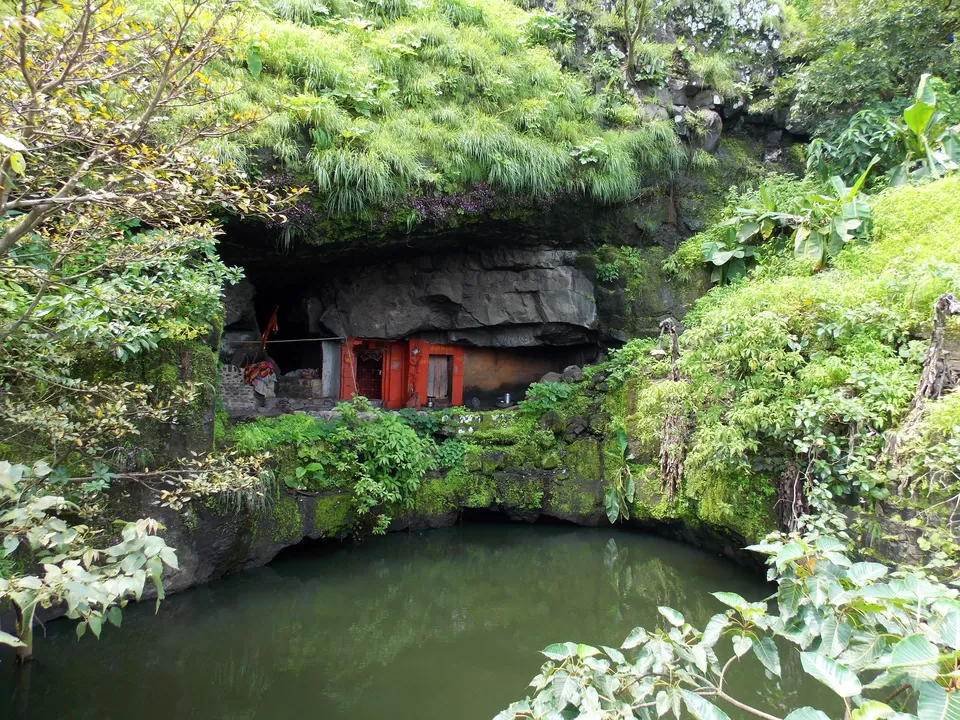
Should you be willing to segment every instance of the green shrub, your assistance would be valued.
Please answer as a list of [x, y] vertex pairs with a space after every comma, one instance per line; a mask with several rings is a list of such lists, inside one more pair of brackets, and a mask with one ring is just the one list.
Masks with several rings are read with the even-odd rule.
[[[269, 449], [295, 448], [298, 464], [284, 479], [287, 486], [314, 490], [349, 489], [356, 495], [356, 510], [362, 515], [376, 507], [397, 504], [409, 507], [422, 477], [435, 464], [433, 440], [422, 438], [396, 414], [375, 409], [364, 401], [338, 404], [339, 417], [329, 421], [315, 419], [305, 415], [286, 415], [275, 418], [262, 418], [253, 423], [238, 426], [234, 436], [238, 450], [249, 453]], [[455, 451], [448, 447], [442, 457], [449, 459]]]
[[545, 383], [533, 383], [528, 387], [525, 398], [520, 404], [521, 413], [532, 416], [539, 416], [555, 408], [558, 403], [571, 397], [574, 393], [575, 389], [572, 384], [560, 382], [554, 383], [549, 382]]

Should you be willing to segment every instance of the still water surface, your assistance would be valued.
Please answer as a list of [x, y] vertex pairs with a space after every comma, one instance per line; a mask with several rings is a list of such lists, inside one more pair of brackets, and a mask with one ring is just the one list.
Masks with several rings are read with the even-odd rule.
[[[0, 654], [0, 718], [135, 720], [202, 718], [206, 720], [341, 720], [488, 720], [513, 700], [521, 699], [544, 658], [536, 652], [552, 642], [568, 640], [617, 647], [633, 626], [658, 623], [657, 605], [672, 605], [699, 627], [723, 607], [707, 592], [727, 589], [755, 601], [770, 593], [760, 577], [717, 557], [655, 537], [613, 529], [588, 529], [551, 526], [469, 525], [417, 535], [398, 534], [340, 546], [304, 549], [281, 557], [267, 567], [246, 572], [168, 598], [154, 618], [152, 602], [125, 609], [122, 630], [106, 629], [99, 643], [88, 635], [78, 642], [71, 622], [54, 622], [38, 638], [35, 661], [27, 674], [17, 676], [9, 654]], [[815, 702], [818, 689], [803, 681], [796, 663], [784, 656], [784, 680], [773, 682], [751, 655], [729, 685], [740, 698], [774, 712]]]

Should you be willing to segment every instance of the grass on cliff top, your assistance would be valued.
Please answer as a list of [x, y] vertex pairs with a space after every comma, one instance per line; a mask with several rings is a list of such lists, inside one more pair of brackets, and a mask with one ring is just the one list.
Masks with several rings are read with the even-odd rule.
[[237, 48], [236, 56], [217, 63], [214, 84], [232, 92], [222, 100], [222, 112], [244, 116], [256, 112], [266, 118], [243, 136], [211, 140], [208, 147], [218, 158], [255, 171], [263, 170], [261, 148], [269, 151], [276, 168], [313, 183], [326, 213], [334, 217], [355, 217], [408, 203], [412, 197], [454, 193], [485, 182], [502, 196], [537, 196], [568, 190], [607, 204], [631, 200], [652, 177], [676, 170], [685, 159], [670, 122], [644, 122], [636, 108], [604, 94], [594, 95], [580, 76], [564, 71], [547, 47], [538, 44], [527, 32], [531, 14], [506, 0], [423, 0], [335, 1], [324, 6], [312, 0], [268, 0], [247, 15], [246, 24], [263, 70], [255, 80], [245, 67], [250, 47]]

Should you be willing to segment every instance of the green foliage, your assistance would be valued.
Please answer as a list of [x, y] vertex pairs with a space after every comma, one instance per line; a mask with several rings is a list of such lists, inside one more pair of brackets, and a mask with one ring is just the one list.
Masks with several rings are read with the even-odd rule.
[[[816, 529], [806, 535], [774, 536], [749, 549], [767, 557], [769, 580], [777, 582], [776, 612], [770, 613], [767, 602], [750, 602], [733, 592], [712, 593], [727, 609], [714, 615], [702, 630], [691, 626], [681, 614], [668, 606], [658, 608], [665, 622], [657, 629], [634, 628], [618, 649], [565, 642], [550, 645], [542, 652], [548, 660], [530, 684], [534, 694], [497, 715], [497, 720], [585, 715], [603, 720], [628, 717], [653, 719], [672, 712], [675, 718], [683, 717], [682, 707], [696, 720], [723, 720], [729, 717], [722, 708], [727, 704], [750, 716], [774, 717], [738, 698], [728, 682], [742, 659], [751, 654], [770, 675], [781, 677], [784, 663], [780, 653], [798, 654], [803, 671], [826, 687], [834, 698], [840, 697], [854, 719], [897, 717], [930, 720], [957, 717], [960, 705], [954, 686], [955, 667], [960, 654], [960, 603], [956, 589], [934, 582], [920, 573], [906, 573], [891, 580], [889, 568], [874, 562], [853, 562], [848, 556], [850, 545]], [[829, 717], [824, 710], [805, 705], [786, 715], [791, 720], [822, 720]]]
[[[628, 201], [662, 172], [677, 168], [678, 142], [669, 123], [644, 123], [629, 97], [612, 102], [593, 96], [581, 78], [563, 70], [548, 48], [568, 43], [574, 30], [566, 17], [541, 11], [530, 13], [505, 0], [466, 1], [432, 0], [421, 2], [362, 3], [350, 19], [316, 12], [314, 4], [286, 2], [274, 5], [273, 15], [253, 11], [247, 25], [260, 38], [257, 52], [263, 67], [257, 78], [240, 78], [239, 67], [223, 62], [211, 83], [232, 91], [221, 103], [225, 112], [258, 113], [269, 117], [231, 145], [238, 164], [250, 168], [259, 149], [268, 148], [283, 169], [311, 182], [319, 196], [319, 206], [334, 218], [402, 218], [414, 225], [426, 219], [422, 207], [436, 198], [487, 187], [500, 197], [539, 196], [571, 191], [605, 203]], [[599, 154], [583, 169], [577, 148], [593, 144]], [[490, 209], [468, 201], [459, 208], [468, 214]], [[604, 130], [611, 115], [622, 130]]]
[[69, 523], [59, 516], [76, 512], [80, 508], [61, 496], [48, 493], [44, 481], [51, 473], [50, 465], [41, 461], [30, 467], [0, 461], [0, 530], [3, 540], [0, 558], [26, 558], [32, 568], [43, 569], [44, 575], [14, 572], [0, 579], [0, 602], [13, 604], [18, 619], [15, 635], [0, 630], [0, 644], [15, 646], [21, 659], [29, 659], [32, 653], [34, 617], [37, 609], [64, 603], [67, 617], [78, 620], [77, 634], [80, 638], [88, 628], [98, 639], [106, 622], [120, 627], [123, 606], [131, 599], [140, 599], [146, 580], [150, 579], [156, 588], [158, 606], [164, 595], [161, 579], [164, 566], [177, 569], [176, 552], [155, 534], [160, 527], [154, 520], [144, 519], [123, 525], [120, 541], [100, 550], [94, 550], [96, 533], [86, 525]]
[[733, 97], [737, 94], [736, 68], [727, 56], [715, 54], [696, 54], [690, 63], [690, 72], [702, 81], [704, 87], [712, 90], [724, 97]]
[[597, 280], [603, 283], [611, 283], [619, 278], [619, 262], [616, 261], [611, 263], [598, 263], [596, 267], [596, 274]]
[[[295, 447], [298, 465], [283, 478], [288, 487], [315, 490], [343, 489], [352, 491], [355, 498], [354, 507], [361, 516], [376, 508], [394, 504], [409, 507], [423, 475], [436, 464], [435, 445], [431, 439], [421, 437], [396, 414], [377, 410], [363, 400], [352, 403], [340, 403], [336, 409], [339, 414], [334, 420], [318, 420], [306, 415], [287, 415], [276, 418], [261, 418], [251, 424], [238, 426], [234, 434], [237, 449], [247, 453], [288, 446]], [[455, 452], [455, 448], [445, 448], [442, 458], [449, 461]]]
[[455, 438], [451, 438], [444, 441], [437, 446], [436, 453], [436, 464], [439, 469], [450, 469], [458, 467], [462, 464], [463, 459], [466, 449], [466, 445], [461, 441]]
[[[771, 253], [765, 256], [747, 281], [711, 290], [685, 317], [686, 331], [681, 337], [680, 373], [687, 379], [693, 429], [685, 464], [689, 492], [716, 505], [714, 522], [727, 526], [746, 516], [745, 498], [772, 499], [787, 472], [799, 471], [802, 490], [816, 508], [823, 507], [838, 495], [871, 503], [888, 496], [887, 467], [881, 462], [885, 433], [902, 419], [916, 385], [924, 343], [912, 340], [911, 329], [928, 322], [935, 298], [960, 283], [960, 256], [952, 238], [960, 216], [960, 186], [954, 177], [922, 186], [889, 189], [873, 198], [874, 235], [871, 243], [850, 245], [832, 259], [832, 268], [811, 274], [809, 263], [797, 264]], [[622, 350], [630, 365], [617, 370], [618, 376], [642, 376], [651, 365], [637, 341]], [[920, 452], [916, 472], [921, 475], [933, 468], [923, 459], [940, 453]], [[804, 200], [779, 196], [778, 202], [796, 212]], [[728, 487], [727, 498], [712, 497], [703, 488]], [[944, 410], [941, 431], [955, 424], [957, 416]], [[932, 435], [922, 445], [928, 449], [944, 441], [944, 435]], [[641, 442], [657, 429], [654, 421]]]
[[[779, 235], [790, 237], [796, 259], [813, 261], [815, 267], [821, 268], [847, 244], [855, 240], [864, 240], [869, 236], [871, 211], [860, 191], [872, 166], [872, 162], [851, 187], [847, 187], [841, 178], [834, 176], [829, 179], [826, 192], [809, 192], [800, 197], [797, 209], [788, 213], [778, 208], [774, 195], [762, 184], [758, 192], [762, 207], [738, 209], [737, 215], [724, 223], [727, 227], [722, 244], [715, 241], [703, 245], [704, 260], [722, 268], [729, 262], [738, 279], [746, 273], [743, 259], [752, 255], [744, 245], [750, 241], [764, 242]], [[715, 281], [723, 281], [724, 275], [715, 273]]]
[[889, 172], [891, 184], [898, 185], [926, 178], [937, 178], [958, 168], [957, 161], [960, 157], [960, 135], [954, 128], [948, 127], [945, 117], [937, 111], [937, 97], [929, 82], [930, 74], [924, 74], [920, 80], [912, 104], [903, 111], [903, 123], [895, 125], [899, 138], [906, 151], [903, 162]]
[[324, 438], [330, 424], [314, 419], [306, 414], [285, 414], [275, 418], [259, 418], [253, 422], [238, 424], [233, 430], [233, 443], [240, 452], [249, 453], [280, 448], [289, 445], [297, 446], [314, 442]]
[[428, 411], [421, 411], [411, 408], [405, 408], [398, 411], [398, 416], [409, 426], [415, 430], [420, 437], [429, 438], [436, 434], [440, 430], [442, 414]]
[[956, 169], [959, 150], [957, 131], [950, 126], [949, 113], [939, 110], [937, 87], [945, 98], [951, 97], [943, 82], [924, 74], [921, 78], [911, 105], [905, 108], [906, 102], [886, 103], [857, 112], [842, 131], [832, 139], [817, 138], [810, 143], [807, 167], [824, 177], [838, 171], [845, 177], [866, 172], [874, 164], [879, 172], [885, 173], [892, 185], [899, 185], [908, 181], [939, 177]]
[[849, 113], [912, 92], [923, 73], [934, 71], [948, 78], [956, 76], [957, 56], [943, 29], [955, 26], [958, 10], [948, 3], [932, 3], [919, 0], [881, 0], [864, 4], [854, 0], [812, 0], [804, 5], [799, 31], [795, 33], [786, 54], [805, 61], [798, 69], [787, 75], [779, 90], [780, 99], [792, 102], [793, 118], [816, 131], [828, 129], [834, 119], [840, 117], [844, 123]]
[[527, 415], [538, 417], [555, 408], [559, 402], [569, 399], [576, 391], [572, 384], [560, 382], [548, 382], [546, 383], [533, 383], [528, 387], [525, 398], [520, 404], [521, 412]]
[[525, 39], [530, 43], [534, 44], [541, 43], [549, 46], [555, 44], [564, 43], [573, 39], [575, 35], [574, 28], [570, 20], [563, 16], [549, 13], [540, 10], [536, 10], [531, 13], [526, 26]]
[[720, 284], [735, 282], [746, 276], [747, 268], [746, 262], [754, 256], [755, 248], [745, 245], [744, 241], [756, 233], [751, 232], [752, 225], [746, 224], [739, 228], [732, 226], [727, 227], [721, 240], [705, 240], [702, 246], [703, 261], [714, 266], [711, 273], [711, 281]]
[[669, 73], [675, 48], [671, 45], [666, 44], [641, 42], [635, 46], [635, 79], [639, 82], [646, 82], [654, 84], [659, 84], [663, 82]]
[[636, 483], [629, 463], [634, 459], [629, 450], [626, 432], [623, 427], [616, 427], [616, 450], [608, 450], [606, 454], [613, 466], [617, 468], [614, 472], [607, 472], [611, 476], [604, 494], [604, 510], [611, 525], [621, 519], [630, 520], [630, 506], [634, 502], [636, 494]]
[[839, 133], [829, 138], [815, 138], [808, 146], [806, 165], [808, 171], [815, 172], [824, 182], [829, 176], [852, 177], [859, 176], [866, 171], [871, 162], [876, 157], [876, 169], [880, 172], [886, 172], [902, 160], [902, 151], [897, 141], [897, 130], [893, 123], [896, 111], [889, 103], [858, 111]]

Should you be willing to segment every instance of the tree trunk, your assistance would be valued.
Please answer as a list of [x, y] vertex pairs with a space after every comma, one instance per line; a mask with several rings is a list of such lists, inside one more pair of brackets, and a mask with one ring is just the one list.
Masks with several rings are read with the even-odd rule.
[[[947, 363], [949, 352], [944, 349], [947, 321], [950, 316], [960, 315], [960, 304], [952, 293], [943, 293], [934, 304], [934, 318], [930, 344], [925, 354], [919, 381], [905, 419], [898, 430], [891, 433], [888, 439], [885, 452], [891, 463], [896, 464], [899, 460], [900, 451], [905, 440], [915, 433], [920, 423], [926, 403], [940, 397], [957, 386], [957, 380]], [[909, 476], [899, 485], [899, 492], [903, 493], [909, 484]]]

